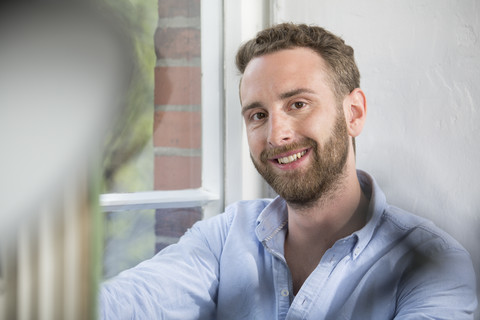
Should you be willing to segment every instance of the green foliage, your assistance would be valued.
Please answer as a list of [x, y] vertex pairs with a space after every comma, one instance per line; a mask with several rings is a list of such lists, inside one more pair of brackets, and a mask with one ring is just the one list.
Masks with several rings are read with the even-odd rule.
[[[108, 136], [105, 142], [103, 164], [104, 192], [122, 192], [139, 191], [143, 189], [152, 189], [153, 173], [153, 148], [151, 141], [153, 128], [154, 108], [153, 100], [155, 55], [153, 39], [157, 18], [156, 2], [143, 0], [104, 0], [105, 9], [110, 11], [120, 23], [125, 38], [130, 42], [132, 50], [132, 71], [130, 85], [126, 98], [124, 112], [119, 117], [113, 129]], [[142, 168], [138, 168], [137, 161], [143, 162]], [[143, 174], [137, 170], [149, 171]]]

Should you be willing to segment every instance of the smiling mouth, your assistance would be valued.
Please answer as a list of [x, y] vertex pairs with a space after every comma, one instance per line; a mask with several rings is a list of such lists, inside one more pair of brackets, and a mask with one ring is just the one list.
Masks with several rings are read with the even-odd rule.
[[276, 159], [279, 164], [288, 164], [293, 162], [296, 161], [301, 158], [306, 154], [307, 150], [304, 150], [304, 151], [294, 154], [284, 157]]

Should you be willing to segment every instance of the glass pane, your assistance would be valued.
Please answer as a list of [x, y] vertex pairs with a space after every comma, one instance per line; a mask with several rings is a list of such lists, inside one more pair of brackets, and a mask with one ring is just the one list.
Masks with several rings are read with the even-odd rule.
[[155, 224], [155, 210], [143, 210], [141, 211], [130, 211], [105, 213], [104, 232], [105, 238], [104, 242], [103, 275], [104, 278], [109, 278], [117, 274], [121, 271], [134, 266], [140, 262], [153, 256], [155, 251], [155, 234], [154, 230]]
[[171, 190], [197, 188], [201, 186], [201, 152], [202, 148], [201, 99], [201, 41], [200, 18], [200, 1], [168, 1], [158, 0], [159, 12], [158, 24], [155, 34], [155, 50], [157, 59], [155, 70], [155, 94], [154, 98], [155, 110], [154, 133], [154, 190]]
[[150, 258], [156, 253], [171, 244], [176, 243], [181, 236], [197, 221], [201, 219], [203, 215], [203, 210], [199, 207], [194, 208], [184, 208], [134, 211], [112, 212], [105, 213], [104, 231], [105, 237], [104, 243], [103, 274], [104, 279], [107, 279], [126, 269], [133, 267], [142, 261]]
[[152, 39], [157, 21], [157, 7], [155, 1], [147, 0], [104, 0], [108, 5], [123, 22], [122, 27], [125, 37], [130, 43], [131, 66], [130, 85], [124, 101], [124, 110], [119, 114], [114, 127], [105, 142], [104, 147], [103, 167], [104, 189], [101, 193], [128, 192], [153, 190], [153, 146], [152, 133], [154, 108], [153, 97], [154, 80], [153, 71], [155, 64], [155, 53]]
[[201, 187], [201, 149], [201, 59], [200, 1], [160, 1], [141, 0], [123, 1], [110, 1], [112, 6], [122, 15], [127, 23], [126, 30], [132, 42], [133, 51], [133, 68], [131, 85], [126, 103], [126, 110], [105, 146], [105, 155], [103, 163], [104, 179], [104, 193], [131, 192], [153, 190], [172, 190], [196, 188]]
[[155, 251], [158, 252], [172, 243], [176, 243], [181, 236], [197, 221], [202, 219], [203, 215], [203, 209], [197, 206], [196, 208], [160, 209], [156, 211], [156, 223], [155, 227], [156, 237]]

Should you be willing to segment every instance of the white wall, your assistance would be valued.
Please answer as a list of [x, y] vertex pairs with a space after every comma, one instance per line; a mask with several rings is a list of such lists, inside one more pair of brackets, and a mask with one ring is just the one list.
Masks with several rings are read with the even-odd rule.
[[362, 1], [346, 0], [275, 0], [274, 5], [274, 23], [287, 21], [313, 23], [322, 26], [339, 35], [355, 49], [357, 62], [362, 76], [362, 87], [366, 93], [368, 105], [367, 123], [363, 133], [357, 140], [358, 167], [372, 173], [383, 188], [390, 203], [429, 218], [459, 240], [470, 252], [474, 261], [476, 270], [480, 272], [480, 145], [478, 141], [480, 126], [480, 0], [406, 0], [384, 1], [366, 0]]

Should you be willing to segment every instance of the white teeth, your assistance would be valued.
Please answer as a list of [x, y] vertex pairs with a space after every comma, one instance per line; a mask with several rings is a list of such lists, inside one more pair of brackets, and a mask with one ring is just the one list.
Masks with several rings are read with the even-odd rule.
[[305, 155], [306, 151], [305, 149], [304, 151], [288, 156], [281, 158], [277, 159], [278, 163], [281, 164], [287, 164], [292, 162], [295, 161], [300, 158], [304, 155]]

